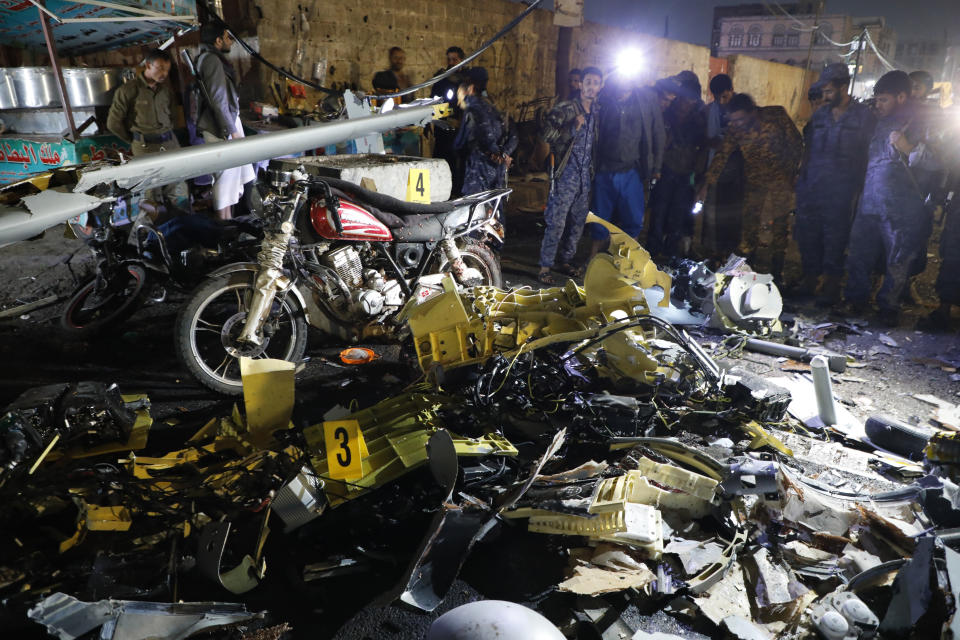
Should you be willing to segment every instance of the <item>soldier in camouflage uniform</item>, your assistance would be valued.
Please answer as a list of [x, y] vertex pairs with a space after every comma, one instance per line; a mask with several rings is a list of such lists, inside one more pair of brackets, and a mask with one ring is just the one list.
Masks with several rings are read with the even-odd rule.
[[705, 182], [698, 195], [698, 201], [705, 199], [708, 186], [715, 184], [730, 155], [739, 147], [744, 158], [745, 186], [743, 218], [743, 238], [737, 252], [749, 257], [752, 266], [762, 272], [769, 272], [777, 279], [781, 278], [788, 235], [788, 216], [794, 205], [793, 183], [800, 158], [802, 141], [801, 135], [782, 106], [758, 108], [748, 94], [737, 94], [728, 103], [728, 128], [721, 145], [706, 173]]
[[[579, 269], [571, 265], [581, 236], [588, 211], [599, 119], [595, 112], [595, 99], [603, 82], [602, 73], [597, 67], [589, 67], [583, 70], [581, 89], [577, 99], [558, 102], [547, 115], [542, 137], [550, 146], [555, 162], [551, 179], [553, 185], [545, 212], [546, 227], [541, 245], [539, 281], [549, 285], [556, 283], [549, 271], [556, 265], [557, 271], [572, 276], [579, 276]], [[555, 263], [559, 251], [559, 263]]]
[[463, 118], [453, 147], [466, 155], [465, 171], [462, 195], [468, 195], [492, 189], [505, 184], [507, 170], [512, 162], [510, 155], [517, 145], [505, 141], [504, 124], [497, 109], [480, 94], [486, 89], [487, 73], [485, 69], [478, 67], [467, 71], [468, 79], [458, 87], [458, 103], [463, 111]]
[[[135, 77], [118, 88], [114, 94], [108, 116], [107, 127], [109, 131], [129, 144], [135, 157], [180, 148], [173, 130], [176, 123], [176, 104], [173, 91], [167, 80], [172, 61], [170, 54], [163, 50], [157, 49], [148, 53], [144, 61], [144, 68]], [[167, 200], [182, 208], [189, 207], [188, 190], [185, 182], [179, 182], [145, 192], [145, 198], [156, 203]]]

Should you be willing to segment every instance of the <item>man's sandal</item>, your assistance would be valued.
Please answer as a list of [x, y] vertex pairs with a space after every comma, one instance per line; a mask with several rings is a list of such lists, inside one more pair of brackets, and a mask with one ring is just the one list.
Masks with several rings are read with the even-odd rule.
[[582, 277], [584, 273], [584, 269], [578, 266], [574, 266], [568, 263], [564, 263], [554, 267], [556, 271], [572, 278], [578, 278]]
[[541, 284], [550, 285], [556, 285], [557, 281], [552, 274], [548, 271], [540, 271], [538, 274], [537, 279]]

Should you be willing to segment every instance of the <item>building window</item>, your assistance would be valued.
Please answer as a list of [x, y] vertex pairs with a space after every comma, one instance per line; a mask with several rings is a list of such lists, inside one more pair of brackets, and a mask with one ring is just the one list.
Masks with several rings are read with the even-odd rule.
[[762, 40], [761, 30], [759, 26], [755, 25], [748, 30], [747, 45], [749, 47], [760, 47]]
[[730, 32], [728, 40], [728, 46], [731, 48], [742, 48], [744, 45], [744, 36], [742, 27], [738, 26], [734, 26]]
[[799, 46], [799, 34], [795, 33], [791, 33], [786, 35], [786, 46], [789, 48], [795, 48]]
[[784, 47], [786, 40], [786, 28], [783, 24], [775, 26], [772, 38], [772, 47]]

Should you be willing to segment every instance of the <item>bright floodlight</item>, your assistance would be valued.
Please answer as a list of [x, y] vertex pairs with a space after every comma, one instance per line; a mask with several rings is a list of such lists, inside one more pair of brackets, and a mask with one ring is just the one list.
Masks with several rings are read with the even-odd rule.
[[617, 70], [625, 76], [632, 76], [636, 75], [640, 72], [640, 68], [643, 61], [643, 57], [640, 51], [634, 48], [629, 48], [620, 52], [617, 57]]
[[454, 95], [454, 93], [453, 89], [449, 89], [446, 94], [446, 98], [448, 101], [453, 99]]
[[393, 110], [395, 103], [393, 98], [388, 98], [384, 103], [381, 108], [380, 113], [383, 114]]

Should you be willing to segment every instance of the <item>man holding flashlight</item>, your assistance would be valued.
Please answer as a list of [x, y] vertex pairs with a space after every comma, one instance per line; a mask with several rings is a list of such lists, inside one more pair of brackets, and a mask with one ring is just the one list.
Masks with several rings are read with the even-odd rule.
[[699, 190], [697, 200], [704, 201], [708, 187], [716, 183], [729, 157], [738, 149], [742, 151], [746, 181], [743, 214], [743, 237], [737, 253], [749, 257], [751, 265], [762, 272], [769, 272], [776, 280], [781, 280], [787, 242], [789, 213], [794, 207], [793, 187], [802, 148], [802, 137], [783, 107], [777, 106], [758, 108], [751, 96], [737, 93], [728, 104], [728, 128], [723, 140], [707, 171], [704, 183]]

